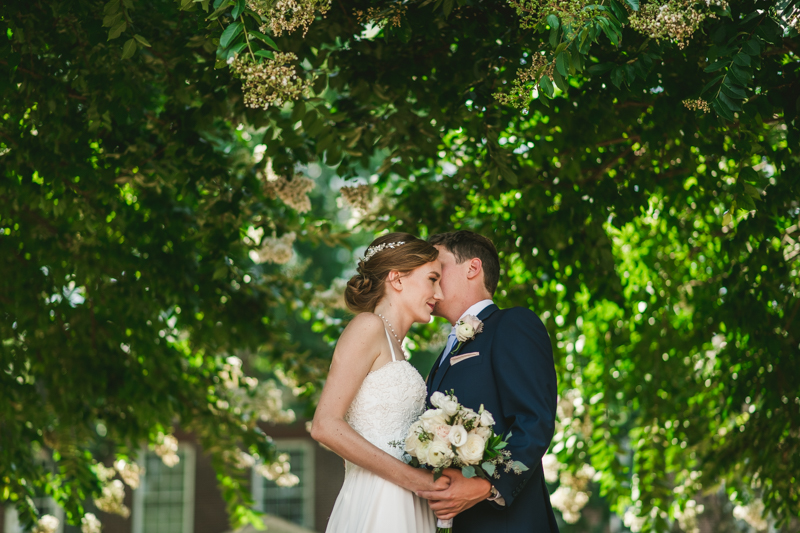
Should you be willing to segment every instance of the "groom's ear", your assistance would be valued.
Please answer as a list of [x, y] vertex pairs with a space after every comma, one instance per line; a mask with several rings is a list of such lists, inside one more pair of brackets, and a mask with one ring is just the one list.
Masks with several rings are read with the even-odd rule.
[[483, 271], [482, 263], [481, 259], [477, 258], [473, 258], [469, 260], [469, 266], [467, 272], [467, 277], [471, 280], [475, 278], [480, 275]]

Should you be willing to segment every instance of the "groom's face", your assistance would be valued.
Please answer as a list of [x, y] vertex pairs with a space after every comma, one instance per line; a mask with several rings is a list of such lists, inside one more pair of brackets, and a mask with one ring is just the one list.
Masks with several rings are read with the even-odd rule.
[[443, 317], [449, 320], [451, 315], [459, 311], [454, 307], [458, 307], [457, 295], [464, 294], [467, 281], [466, 272], [469, 267], [469, 261], [458, 264], [455, 257], [452, 253], [442, 246], [437, 245], [436, 247], [439, 252], [439, 259], [441, 263], [442, 271], [442, 276], [440, 282], [440, 286], [443, 299], [437, 302], [432, 315]]

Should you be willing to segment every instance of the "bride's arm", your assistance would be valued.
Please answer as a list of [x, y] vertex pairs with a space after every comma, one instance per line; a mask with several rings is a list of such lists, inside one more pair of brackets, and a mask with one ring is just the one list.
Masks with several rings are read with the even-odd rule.
[[343, 458], [397, 485], [412, 491], [426, 490], [430, 487], [448, 486], [449, 482], [444, 476], [434, 483], [432, 474], [428, 471], [412, 467], [395, 458], [372, 444], [355, 431], [345, 420], [345, 416], [363, 381], [380, 355], [385, 336], [383, 323], [379, 317], [370, 313], [363, 313], [356, 316], [345, 329], [336, 346], [330, 371], [314, 416], [311, 433], [312, 438], [329, 448]]

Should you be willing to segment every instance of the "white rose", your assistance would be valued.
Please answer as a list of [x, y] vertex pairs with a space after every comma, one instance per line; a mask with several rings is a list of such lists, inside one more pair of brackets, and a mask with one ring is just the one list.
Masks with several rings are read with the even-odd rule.
[[464, 445], [468, 437], [466, 429], [461, 425], [454, 425], [450, 430], [448, 437], [449, 442], [453, 445], [457, 447]]
[[442, 402], [441, 409], [446, 416], [451, 417], [455, 415], [461, 407], [457, 399], [454, 395], [453, 397], [446, 397]]
[[459, 321], [470, 326], [474, 329], [475, 333], [480, 333], [483, 329], [483, 324], [481, 320], [477, 316], [471, 315], [466, 315]]
[[408, 453], [412, 456], [416, 456], [415, 453], [416, 448], [420, 445], [419, 436], [419, 432], [423, 430], [421, 421], [416, 421], [410, 426], [408, 435], [405, 440], [404, 451]]
[[475, 434], [479, 436], [485, 440], [487, 440], [491, 437], [492, 433], [492, 429], [489, 427], [478, 427], [473, 429], [470, 433]]
[[430, 402], [434, 407], [439, 408], [441, 407], [441, 403], [446, 397], [442, 392], [438, 391], [436, 391], [431, 395]]
[[475, 334], [475, 330], [473, 326], [465, 323], [460, 322], [456, 327], [456, 332], [455, 330], [457, 340], [462, 343], [472, 339]]
[[471, 465], [477, 464], [482, 460], [484, 453], [486, 442], [483, 438], [476, 434], [469, 434], [463, 446], [459, 447], [457, 451], [459, 458], [465, 463]]
[[451, 426], [445, 424], [443, 425], [439, 425], [434, 428], [433, 433], [438, 437], [443, 440], [447, 440], [451, 429]]
[[420, 441], [417, 445], [415, 449], [416, 456], [420, 464], [428, 464], [428, 458], [429, 452], [431, 445], [431, 441], [426, 441], [424, 442]]
[[495, 425], [495, 421], [492, 415], [489, 411], [483, 410], [480, 416], [480, 421], [481, 425], [487, 427], [491, 427]]
[[454, 455], [448, 442], [436, 438], [428, 450], [427, 459], [427, 464], [435, 468], [445, 467], [449, 465]]
[[420, 420], [426, 432], [433, 432], [436, 427], [442, 425], [446, 425], [446, 414], [440, 409], [432, 409], [427, 411], [420, 416]]

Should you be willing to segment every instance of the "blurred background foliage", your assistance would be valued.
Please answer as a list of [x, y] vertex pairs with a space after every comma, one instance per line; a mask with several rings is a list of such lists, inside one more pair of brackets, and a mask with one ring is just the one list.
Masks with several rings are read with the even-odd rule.
[[[0, 121], [0, 298], [2, 353], [0, 417], [0, 475], [4, 499], [13, 501], [30, 524], [37, 519], [30, 497], [44, 491], [65, 507], [68, 521], [80, 521], [84, 500], [103, 490], [97, 462], [109, 456], [133, 460], [141, 443], [161, 444], [176, 424], [194, 433], [212, 454], [233, 524], [257, 520], [244, 484], [241, 452], [270, 461], [275, 453], [257, 421], [285, 421], [291, 407], [310, 415], [347, 313], [341, 309], [342, 283], [374, 233], [393, 229], [429, 234], [463, 227], [494, 238], [504, 267], [496, 303], [531, 307], [551, 332], [559, 377], [559, 424], [545, 467], [566, 532], [585, 524], [584, 514], [614, 515], [633, 531], [696, 531], [703, 512], [718, 514], [719, 530], [796, 528], [800, 509], [800, 387], [798, 270], [800, 266], [798, 4], [795, 0], [714, 2], [683, 0], [585, 2], [444, 0], [415, 2], [292, 3], [250, 0], [17, 1], [1, 6]], [[444, 341], [441, 323], [414, 329], [408, 344], [423, 375]], [[55, 458], [55, 473], [40, 465], [42, 454]], [[277, 399], [273, 390], [291, 390], [296, 396]]]

